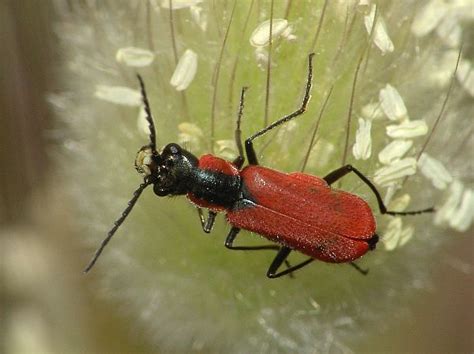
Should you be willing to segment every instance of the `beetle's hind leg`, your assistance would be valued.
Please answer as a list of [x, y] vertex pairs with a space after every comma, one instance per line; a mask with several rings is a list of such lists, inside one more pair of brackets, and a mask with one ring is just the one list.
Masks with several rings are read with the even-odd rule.
[[363, 275], [367, 275], [369, 271], [368, 269], [364, 269], [360, 267], [355, 263], [354, 262], [350, 262], [350, 265], [360, 273]]
[[323, 178], [326, 182], [330, 185], [337, 181], [349, 173], [353, 172], [371, 189], [375, 196], [377, 200], [379, 208], [381, 214], [398, 215], [414, 215], [424, 213], [433, 212], [435, 211], [433, 207], [421, 210], [404, 212], [388, 211], [384, 203], [380, 194], [372, 182], [352, 165], [348, 164], [330, 173]]
[[277, 274], [278, 268], [283, 264], [281, 263], [287, 262], [287, 258], [291, 251], [291, 249], [287, 247], [281, 247], [281, 248], [272, 262], [267, 272], [267, 277], [272, 278], [277, 278], [289, 274], [291, 275], [293, 272], [302, 268], [315, 260], [310, 258], [298, 264], [278, 273]]

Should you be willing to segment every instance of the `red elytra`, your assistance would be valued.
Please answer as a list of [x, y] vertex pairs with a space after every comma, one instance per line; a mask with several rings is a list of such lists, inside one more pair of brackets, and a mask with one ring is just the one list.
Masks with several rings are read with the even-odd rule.
[[368, 242], [375, 234], [376, 222], [370, 207], [364, 200], [357, 196], [343, 191], [332, 189], [325, 180], [311, 175], [297, 172], [288, 174], [257, 165], [250, 165], [240, 170], [230, 162], [211, 155], [204, 155], [199, 160], [199, 168], [228, 175], [239, 176], [245, 189], [251, 196], [253, 201], [240, 208], [227, 210], [220, 205], [216, 205], [195, 197], [191, 192], [186, 195], [194, 204], [217, 212], [224, 211], [228, 222], [235, 227], [257, 233], [270, 240], [322, 261], [336, 263], [350, 262], [364, 255], [371, 247]]

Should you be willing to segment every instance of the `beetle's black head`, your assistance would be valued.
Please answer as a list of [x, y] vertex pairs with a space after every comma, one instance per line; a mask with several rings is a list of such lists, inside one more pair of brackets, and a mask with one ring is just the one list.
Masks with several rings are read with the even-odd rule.
[[192, 172], [198, 163], [198, 159], [192, 154], [174, 142], [166, 145], [160, 155], [148, 145], [141, 148], [138, 152], [135, 162], [135, 166], [138, 172], [143, 175], [145, 179], [149, 179], [154, 186], [154, 192], [159, 196], [174, 195], [178, 195], [187, 193]]

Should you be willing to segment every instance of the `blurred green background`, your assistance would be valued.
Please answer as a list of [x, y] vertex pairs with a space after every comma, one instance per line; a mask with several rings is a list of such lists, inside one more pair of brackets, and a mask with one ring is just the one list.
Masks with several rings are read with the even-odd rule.
[[[121, 316], [116, 304], [99, 299], [93, 273], [85, 278], [82, 269], [90, 254], [79, 241], [81, 237], [71, 225], [75, 217], [71, 203], [61, 188], [67, 181], [58, 180], [55, 173], [54, 157], [63, 139], [58, 125], [46, 100], [46, 94], [62, 91], [56, 80], [58, 73], [52, 63], [61, 63], [61, 54], [57, 48], [53, 28], [56, 18], [53, 8], [48, 1], [20, 0], [2, 0], [0, 4], [0, 37], [3, 48], [0, 61], [0, 227], [1, 272], [0, 277], [0, 352], [9, 354], [24, 353], [98, 353], [161, 352], [153, 347], [128, 318]], [[415, 292], [410, 304], [411, 313], [399, 323], [392, 323], [392, 329], [381, 335], [375, 334], [352, 350], [357, 353], [469, 353], [473, 351], [474, 293], [472, 269], [473, 249], [472, 237], [468, 247], [453, 238], [453, 242], [442, 249], [438, 259], [433, 259], [432, 266], [433, 287]], [[448, 264], [447, 259], [458, 260]], [[228, 341], [238, 341], [237, 337]]]

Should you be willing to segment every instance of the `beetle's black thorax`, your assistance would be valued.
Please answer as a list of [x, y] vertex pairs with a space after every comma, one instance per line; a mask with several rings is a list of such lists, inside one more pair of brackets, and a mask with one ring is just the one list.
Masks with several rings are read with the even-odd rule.
[[154, 186], [154, 192], [159, 196], [164, 196], [168, 195], [172, 196], [190, 194], [195, 198], [209, 204], [226, 208], [231, 208], [240, 197], [241, 179], [239, 175], [235, 174], [228, 174], [210, 169], [199, 167], [199, 160], [191, 153], [182, 148], [176, 144], [172, 143], [165, 146], [161, 154], [154, 156], [153, 165], [147, 166], [153, 172], [150, 177]]
[[231, 207], [240, 197], [241, 178], [237, 175], [229, 175], [219, 172], [201, 169], [196, 167], [190, 176], [189, 183], [187, 183], [188, 191], [190, 193], [195, 197], [206, 201], [212, 204], [218, 205], [227, 208]]

